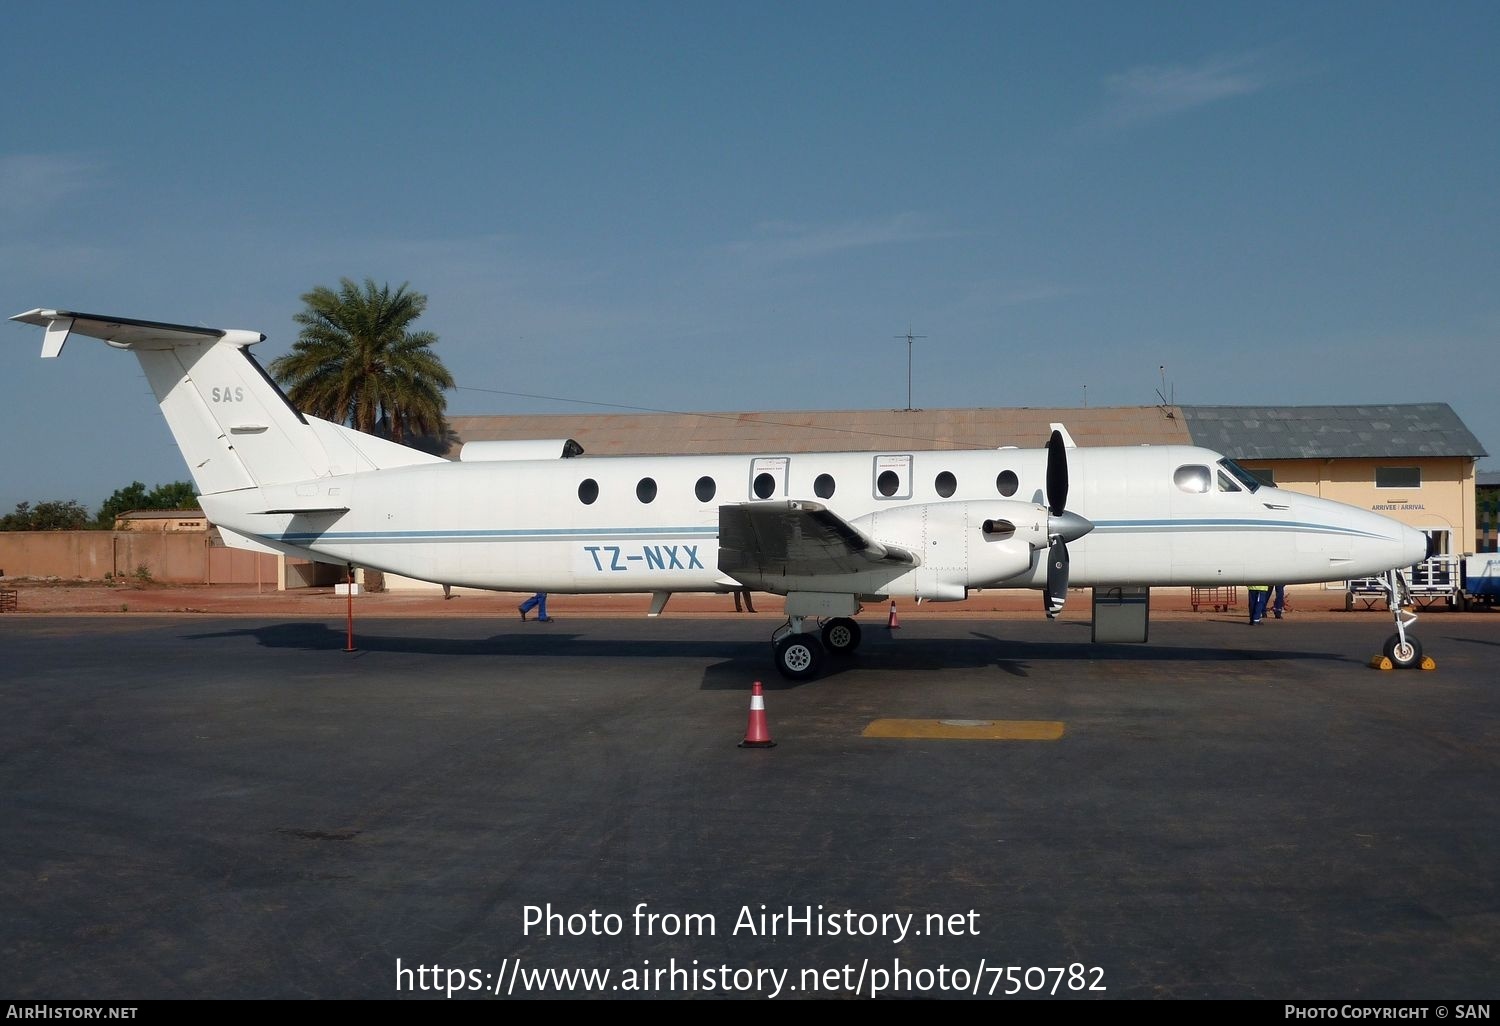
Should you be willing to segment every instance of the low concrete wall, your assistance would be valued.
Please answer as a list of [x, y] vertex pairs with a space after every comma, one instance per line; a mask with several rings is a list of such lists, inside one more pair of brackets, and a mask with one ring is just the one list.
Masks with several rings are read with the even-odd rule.
[[273, 585], [278, 579], [278, 557], [216, 546], [206, 534], [93, 531], [49, 531], [45, 532], [0, 532], [0, 570], [5, 576], [100, 580], [110, 576], [130, 577], [140, 573], [160, 582], [186, 584], [245, 584], [262, 582]]

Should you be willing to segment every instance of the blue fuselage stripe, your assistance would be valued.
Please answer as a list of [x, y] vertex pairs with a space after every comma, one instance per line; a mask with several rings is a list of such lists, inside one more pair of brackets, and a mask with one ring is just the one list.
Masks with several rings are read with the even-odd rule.
[[[666, 527], [550, 528], [400, 531], [367, 531], [291, 532], [267, 537], [287, 543], [324, 542], [454, 542], [471, 541], [587, 541], [646, 538], [718, 538], [718, 526], [698, 526]], [[1205, 519], [1157, 519], [1095, 521], [1093, 533], [1101, 535], [1128, 533], [1238, 531], [1290, 532], [1341, 535], [1360, 538], [1383, 539], [1383, 535], [1334, 525], [1292, 521], [1269, 521], [1244, 518]]]

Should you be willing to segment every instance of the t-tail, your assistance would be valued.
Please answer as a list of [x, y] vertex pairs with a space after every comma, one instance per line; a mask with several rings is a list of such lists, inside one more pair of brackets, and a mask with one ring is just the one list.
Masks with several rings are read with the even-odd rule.
[[80, 335], [103, 340], [112, 347], [129, 350], [137, 356], [201, 496], [314, 481], [377, 469], [443, 461], [437, 457], [298, 412], [248, 349], [265, 338], [260, 332], [197, 327], [57, 310], [36, 309], [11, 319], [45, 328], [42, 358], [56, 358], [69, 338]]

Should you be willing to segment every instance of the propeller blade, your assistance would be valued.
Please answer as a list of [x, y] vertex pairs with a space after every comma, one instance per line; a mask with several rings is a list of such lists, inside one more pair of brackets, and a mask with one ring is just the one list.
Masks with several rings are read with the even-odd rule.
[[1055, 618], [1065, 605], [1069, 574], [1069, 558], [1066, 542], [1059, 536], [1053, 538], [1049, 547], [1047, 577], [1045, 597], [1045, 607], [1047, 618]]
[[1047, 444], [1046, 493], [1050, 513], [1054, 516], [1060, 516], [1066, 507], [1069, 483], [1066, 453], [1064, 442], [1060, 432], [1054, 429]]

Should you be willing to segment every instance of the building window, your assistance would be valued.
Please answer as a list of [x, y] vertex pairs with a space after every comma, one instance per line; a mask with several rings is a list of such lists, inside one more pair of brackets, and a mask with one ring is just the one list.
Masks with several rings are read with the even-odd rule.
[[599, 487], [597, 483], [594, 479], [586, 479], [580, 483], [578, 490], [578, 496], [581, 502], [586, 505], [594, 503], [597, 499], [599, 494]]
[[1274, 469], [1270, 467], [1247, 467], [1246, 469], [1266, 485], [1274, 486], [1276, 485]]
[[696, 482], [695, 491], [696, 496], [700, 502], [709, 502], [715, 497], [716, 491], [716, 484], [713, 478], [708, 476], [703, 476]]
[[1377, 488], [1399, 488], [1406, 489], [1421, 487], [1421, 472], [1419, 467], [1377, 467], [1375, 474], [1375, 484]]

